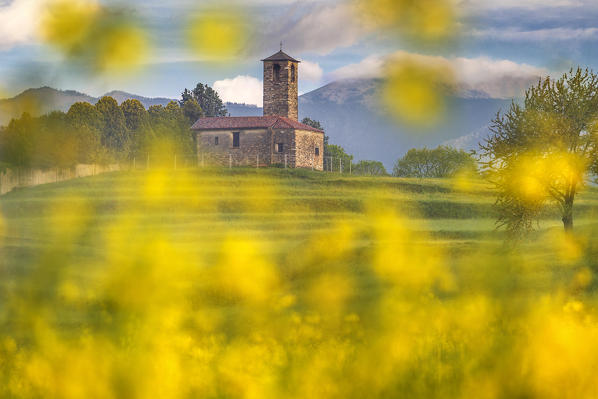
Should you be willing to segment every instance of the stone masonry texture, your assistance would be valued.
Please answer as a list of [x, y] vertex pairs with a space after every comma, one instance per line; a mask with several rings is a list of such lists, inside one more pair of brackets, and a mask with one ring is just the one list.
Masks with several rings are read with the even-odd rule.
[[[264, 61], [263, 91], [263, 103], [264, 116], [277, 115], [287, 117], [294, 120], [298, 120], [298, 63], [291, 61]], [[278, 78], [275, 76], [278, 69]], [[294, 80], [293, 77], [293, 67], [294, 69]]]

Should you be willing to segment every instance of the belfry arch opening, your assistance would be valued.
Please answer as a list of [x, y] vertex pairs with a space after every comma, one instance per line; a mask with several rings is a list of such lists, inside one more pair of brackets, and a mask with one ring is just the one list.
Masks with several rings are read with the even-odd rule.
[[279, 64], [274, 64], [273, 67], [273, 80], [277, 82], [280, 81], [280, 72], [281, 68]]

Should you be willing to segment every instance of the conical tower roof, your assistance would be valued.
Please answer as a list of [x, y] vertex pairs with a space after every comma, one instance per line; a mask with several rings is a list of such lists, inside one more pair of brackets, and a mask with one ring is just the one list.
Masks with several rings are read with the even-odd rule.
[[299, 63], [300, 61], [297, 60], [285, 53], [282, 50], [269, 57], [262, 60], [263, 61], [290, 61]]

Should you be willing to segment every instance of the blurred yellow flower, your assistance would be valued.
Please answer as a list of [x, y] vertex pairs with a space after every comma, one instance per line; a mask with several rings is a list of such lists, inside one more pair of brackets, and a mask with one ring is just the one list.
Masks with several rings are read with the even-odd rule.
[[100, 70], [108, 73], [125, 72], [136, 68], [140, 66], [146, 61], [149, 54], [150, 46], [150, 42], [146, 32], [138, 27], [129, 25], [122, 25], [106, 31], [98, 44], [97, 65]]
[[356, 7], [356, 19], [365, 19], [365, 23], [370, 29], [379, 31], [383, 33], [389, 29], [394, 30], [408, 39], [422, 40], [431, 42], [450, 38], [455, 35], [457, 26], [455, 4], [450, 0], [354, 0]]
[[247, 20], [247, 15], [243, 15], [238, 9], [224, 7], [203, 11], [190, 19], [186, 31], [188, 44], [191, 50], [199, 56], [207, 60], [218, 61], [230, 59], [239, 57], [247, 42], [250, 33]]
[[40, 33], [43, 39], [50, 44], [58, 47], [68, 53], [76, 46], [84, 46], [84, 42], [94, 25], [95, 21], [99, 16], [101, 9], [96, 0], [53, 0], [48, 3], [43, 12], [40, 23]]
[[400, 59], [388, 63], [384, 76], [385, 80], [382, 93], [382, 103], [384, 107], [396, 121], [416, 126], [429, 127], [436, 125], [446, 116], [448, 95], [452, 89], [454, 80], [452, 71], [448, 65], [430, 65], [414, 59]]

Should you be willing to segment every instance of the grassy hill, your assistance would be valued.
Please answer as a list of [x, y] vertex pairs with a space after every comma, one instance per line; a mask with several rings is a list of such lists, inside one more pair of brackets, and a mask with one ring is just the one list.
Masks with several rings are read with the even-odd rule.
[[[448, 179], [409, 179], [389, 177], [374, 178], [322, 173], [301, 170], [249, 169], [213, 169], [186, 171], [121, 172], [18, 190], [0, 198], [0, 210], [5, 217], [9, 240], [21, 237], [33, 242], [44, 239], [36, 236], [52, 208], [58, 204], [83, 203], [92, 208], [99, 225], [122, 214], [145, 208], [147, 200], [144, 190], [154, 190], [145, 186], [158, 185], [164, 192], [158, 192], [157, 206], [143, 216], [176, 235], [178, 243], [193, 246], [199, 241], [203, 244], [218, 240], [230, 230], [241, 231], [245, 234], [255, 234], [274, 242], [300, 240], [341, 220], [352, 223], [361, 220], [371, 207], [390, 208], [407, 217], [414, 229], [427, 232], [433, 238], [460, 241], [503, 240], [503, 233], [495, 230], [494, 195], [490, 187], [483, 181], [458, 182]], [[598, 207], [598, 190], [590, 187], [578, 200], [576, 206], [576, 226], [592, 224]], [[561, 226], [557, 214], [549, 210], [541, 224], [542, 229]]]
[[490, 391], [497, 397], [591, 397], [597, 356], [598, 263], [597, 228], [598, 191], [591, 187], [578, 198], [576, 236], [565, 236], [557, 218], [548, 211], [539, 232], [517, 247], [504, 246], [502, 233], [494, 231], [493, 194], [484, 182], [465, 180], [427, 180], [353, 177], [299, 170], [241, 168], [120, 172], [18, 190], [0, 198], [0, 397], [157, 397], [264, 398], [294, 397], [383, 398], [471, 398]]

